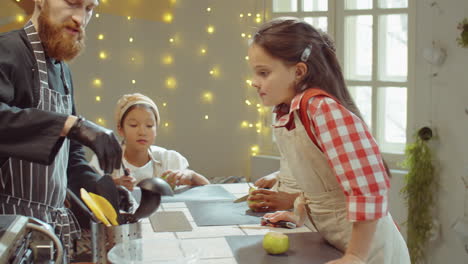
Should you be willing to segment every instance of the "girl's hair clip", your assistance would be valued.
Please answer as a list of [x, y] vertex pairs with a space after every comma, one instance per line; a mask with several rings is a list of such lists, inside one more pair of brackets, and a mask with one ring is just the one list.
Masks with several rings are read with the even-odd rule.
[[302, 62], [306, 62], [309, 58], [312, 50], [312, 46], [310, 43], [304, 50], [302, 54], [300, 59], [301, 59]]

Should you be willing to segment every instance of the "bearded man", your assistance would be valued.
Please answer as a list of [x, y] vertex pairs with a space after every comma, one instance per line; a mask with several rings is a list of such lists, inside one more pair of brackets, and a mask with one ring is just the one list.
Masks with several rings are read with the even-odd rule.
[[121, 148], [113, 132], [75, 115], [71, 74], [66, 62], [76, 58], [84, 48], [85, 30], [95, 8], [98, 4], [98, 0], [35, 0], [35, 9], [31, 19], [22, 29], [0, 34], [0, 214], [15, 214], [35, 217], [52, 225], [68, 252], [72, 241], [79, 233], [79, 228], [72, 213], [63, 207], [68, 187], [76, 192], [82, 187], [95, 193], [96, 180], [100, 177], [87, 163], [82, 145], [92, 149], [98, 157], [101, 168], [108, 173], [121, 167]]

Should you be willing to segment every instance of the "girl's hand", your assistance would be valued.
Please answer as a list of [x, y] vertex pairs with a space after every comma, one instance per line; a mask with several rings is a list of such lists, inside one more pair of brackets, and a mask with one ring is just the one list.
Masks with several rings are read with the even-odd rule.
[[269, 220], [269, 221], [273, 223], [273, 224], [269, 224], [267, 223], [266, 225], [275, 227], [274, 226], [274, 223], [275, 223], [282, 220], [285, 221], [292, 222], [296, 224], [298, 224], [298, 220], [294, 213], [293, 212], [285, 211], [279, 211], [272, 213], [268, 213], [264, 215], [264, 218]]
[[256, 181], [254, 184], [256, 186], [260, 188], [271, 188], [277, 181], [277, 177], [278, 172], [274, 172], [274, 173], [264, 176]]
[[328, 264], [365, 264], [365, 262], [356, 256], [351, 254], [345, 254], [342, 258], [325, 263]]
[[166, 170], [161, 176], [161, 178], [165, 179], [171, 186], [188, 185], [192, 185], [192, 183], [193, 171], [189, 170]]
[[251, 204], [255, 211], [269, 211], [286, 210], [294, 208], [294, 202], [297, 197], [300, 193], [293, 193], [293, 194], [285, 192], [278, 192], [264, 189], [260, 189], [252, 192], [248, 200], [253, 201], [258, 201], [258, 203]]
[[136, 180], [134, 177], [130, 176], [123, 175], [123, 176], [116, 178], [113, 179], [113, 180], [116, 185], [120, 185], [125, 187], [126, 188], [130, 191], [133, 191], [136, 181]]

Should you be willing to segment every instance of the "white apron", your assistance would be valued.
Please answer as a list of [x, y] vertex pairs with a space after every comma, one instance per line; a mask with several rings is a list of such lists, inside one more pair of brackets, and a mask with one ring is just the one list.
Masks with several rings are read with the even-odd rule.
[[[345, 252], [351, 236], [352, 222], [347, 220], [347, 214], [346, 197], [323, 152], [313, 143], [299, 118], [299, 112], [295, 111], [293, 115], [296, 128], [289, 131], [284, 127], [274, 127], [273, 130], [280, 152], [297, 183], [301, 188], [305, 197], [309, 200], [307, 204], [310, 220], [323, 237], [331, 244], [340, 250]], [[390, 214], [379, 220], [367, 262], [369, 264], [409, 264], [410, 260], [405, 241], [396, 227]]]

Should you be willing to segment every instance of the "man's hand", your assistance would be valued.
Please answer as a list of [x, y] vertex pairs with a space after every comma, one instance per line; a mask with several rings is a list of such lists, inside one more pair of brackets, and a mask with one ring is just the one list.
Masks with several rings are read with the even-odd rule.
[[248, 200], [252, 201], [256, 201], [259, 203], [254, 203], [249, 206], [257, 212], [261, 212], [282, 210], [286, 210], [294, 208], [294, 203], [295, 199], [299, 196], [299, 193], [293, 193], [293, 194], [285, 192], [279, 192], [263, 189], [259, 189], [252, 192], [248, 199]]
[[81, 117], [79, 117], [68, 132], [67, 137], [72, 140], [74, 140], [92, 149], [98, 158], [101, 169], [107, 174], [112, 173], [114, 169], [120, 169], [122, 158], [122, 150], [118, 141], [112, 130], [107, 129], [100, 126]]

